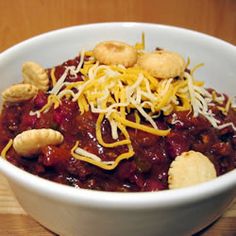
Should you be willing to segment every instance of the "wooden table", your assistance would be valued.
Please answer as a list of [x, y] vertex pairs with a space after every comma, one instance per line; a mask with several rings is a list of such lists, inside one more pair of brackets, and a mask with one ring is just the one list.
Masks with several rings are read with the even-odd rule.
[[[0, 0], [0, 52], [11, 46], [23, 40], [38, 34], [55, 29], [75, 25], [98, 22], [123, 21], [131, 21], [148, 22], [173, 25], [187, 28], [203, 32], [223, 39], [231, 43], [236, 44], [236, 0], [173, 0], [171, 1], [159, 0], [71, 0]], [[0, 174], [0, 235], [4, 236], [11, 235], [23, 236], [27, 235], [48, 236], [53, 234], [41, 226], [26, 214], [16, 201], [10, 190], [6, 180]], [[229, 236], [236, 235], [236, 202], [217, 222], [197, 235], [216, 236], [220, 235]]]

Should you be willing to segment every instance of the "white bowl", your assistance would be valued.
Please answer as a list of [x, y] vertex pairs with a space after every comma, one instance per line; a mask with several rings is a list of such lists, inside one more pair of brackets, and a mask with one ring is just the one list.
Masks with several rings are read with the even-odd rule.
[[[230, 204], [236, 195], [236, 169], [214, 180], [192, 187], [176, 190], [168, 190], [157, 192], [129, 193], [115, 193], [81, 189], [77, 189], [51, 182], [30, 174], [19, 169], [0, 157], [0, 171], [6, 176], [13, 191], [22, 207], [35, 219], [47, 228], [60, 235], [99, 236], [119, 236], [123, 235], [136, 236], [177, 235], [189, 235], [198, 231], [218, 218]], [[187, 58], [189, 56], [193, 65], [204, 62], [206, 66], [197, 72], [197, 78], [206, 81], [206, 85], [233, 96], [235, 85], [236, 63], [236, 48], [232, 45], [221, 40], [203, 34], [188, 30], [169, 26], [140, 23], [102, 23], [97, 24], [77, 26], [55, 31], [41, 35], [25, 41], [0, 54], [0, 60], [1, 89], [21, 80], [20, 74], [21, 66], [24, 61], [31, 60], [39, 62], [46, 67], [51, 67], [77, 55], [82, 48], [88, 49], [93, 47], [97, 42], [109, 39], [123, 40], [132, 44], [141, 40], [141, 33], [145, 32], [147, 49], [152, 49], [158, 46], [179, 52]]]

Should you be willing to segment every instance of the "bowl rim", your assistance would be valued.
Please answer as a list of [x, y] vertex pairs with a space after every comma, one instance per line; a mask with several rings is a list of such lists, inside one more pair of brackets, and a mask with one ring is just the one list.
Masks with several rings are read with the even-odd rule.
[[114, 22], [106, 22], [92, 23], [76, 25], [66, 27], [48, 31], [28, 38], [0, 52], [0, 59], [13, 51], [18, 49], [18, 48], [26, 45], [30, 42], [37, 40], [43, 39], [45, 37], [51, 37], [52, 35], [59, 34], [62, 32], [73, 31], [77, 29], [84, 29], [92, 27], [92, 28], [101, 27], [108, 27], [112, 25], [118, 27], [134, 27], [141, 26], [150, 27], [154, 27], [167, 30], [183, 32], [189, 33], [194, 35], [195, 36], [199, 37], [214, 40], [216, 44], [217, 43], [227, 45], [231, 47], [236, 53], [236, 46], [231, 43], [224, 40], [208, 34], [191, 29], [182, 27], [156, 23], [141, 22], [129, 21], [118, 21]]
[[[216, 179], [194, 186], [181, 189], [169, 190], [164, 190], [157, 192], [140, 192], [130, 193], [108, 192], [84, 189], [80, 189], [56, 183], [31, 174], [17, 167], [0, 157], [0, 171], [8, 178], [12, 184], [16, 183], [21, 186], [40, 195], [41, 195], [65, 202], [84, 205], [91, 207], [105, 208], [134, 209], [160, 207], [170, 207], [174, 205], [178, 205], [190, 203], [212, 197], [225, 191], [236, 187], [236, 169], [230, 172], [216, 178]], [[111, 26], [122, 27], [136, 27], [140, 26], [151, 27], [156, 27], [188, 33], [202, 38], [206, 38], [209, 40], [213, 40], [216, 44], [228, 47], [234, 51], [236, 56], [236, 47], [230, 43], [209, 35], [192, 30], [174, 26], [160, 24], [136, 22], [107, 22], [103, 23], [84, 24], [76, 26], [72, 26], [55, 30], [38, 35], [19, 43], [0, 53], [0, 61], [12, 54], [13, 54], [29, 43], [44, 39], [66, 31], [72, 31], [89, 27], [91, 28]]]
[[204, 183], [180, 189], [165, 190], [154, 192], [113, 192], [103, 191], [84, 189], [80, 189], [54, 182], [32, 174], [19, 168], [2, 158], [0, 158], [0, 170], [10, 182], [9, 183], [14, 185], [15, 183], [30, 191], [42, 196], [63, 202], [82, 205], [89, 207], [121, 209], [148, 209], [156, 207], [160, 208], [164, 208], [173, 206], [193, 203], [202, 200], [211, 198], [231, 189], [235, 189], [236, 185], [236, 169], [214, 179]]

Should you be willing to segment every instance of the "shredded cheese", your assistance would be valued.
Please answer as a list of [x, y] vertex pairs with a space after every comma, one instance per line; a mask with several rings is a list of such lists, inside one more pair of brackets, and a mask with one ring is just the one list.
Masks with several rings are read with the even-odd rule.
[[[104, 161], [98, 156], [79, 147], [79, 142], [77, 142], [71, 151], [71, 155], [75, 158], [108, 170], [114, 169], [121, 160], [131, 158], [134, 154], [129, 134], [127, 129], [134, 129], [160, 136], [165, 136], [170, 133], [170, 129], [162, 130], [158, 129], [157, 125], [154, 119], [160, 116], [160, 114], [168, 115], [175, 111], [192, 111], [194, 117], [202, 115], [211, 123], [213, 127], [220, 129], [230, 126], [235, 130], [234, 123], [221, 124], [214, 116], [210, 108], [212, 102], [216, 102], [221, 105], [225, 100], [224, 95], [218, 95], [214, 92], [210, 93], [203, 87], [204, 83], [194, 79], [193, 74], [202, 64], [196, 66], [189, 72], [184, 72], [183, 76], [177, 79], [171, 78], [163, 80], [158, 80], [142, 69], [138, 67], [126, 68], [121, 65], [101, 65], [94, 59], [92, 51], [82, 51], [80, 57], [80, 61], [77, 67], [73, 66], [67, 66], [61, 77], [57, 80], [55, 77], [55, 69], [51, 69], [51, 76], [53, 88], [49, 92], [48, 100], [46, 105], [38, 111], [31, 111], [29, 115], [36, 115], [40, 118], [40, 114], [48, 112], [52, 107], [55, 109], [59, 107], [63, 98], [70, 99], [77, 103], [81, 114], [88, 111], [99, 114], [96, 124], [96, 137], [100, 145], [107, 148], [112, 148], [127, 145], [128, 151], [120, 155], [113, 161], [108, 162]], [[111, 129], [111, 136], [114, 142], [106, 143], [103, 139], [101, 129], [104, 118], [109, 121]], [[143, 34], [141, 43], [134, 45], [140, 55], [142, 54], [145, 47], [144, 34]], [[220, 108], [225, 115], [230, 107], [231, 103], [227, 102], [226, 106]], [[127, 117], [131, 110], [134, 110], [135, 121], [131, 121]], [[83, 79], [82, 81], [74, 82], [73, 79], [77, 77], [79, 72]], [[182, 122], [173, 117], [172, 124], [182, 124]], [[142, 120], [148, 121], [148, 125], [142, 124]], [[65, 81], [69, 75], [72, 82]], [[187, 66], [191, 62], [188, 58]], [[89, 57], [89, 59], [85, 61], [85, 57]]]
[[4, 158], [6, 158], [6, 155], [8, 151], [11, 147], [13, 143], [13, 141], [14, 140], [10, 139], [7, 144], [3, 149], [1, 153], [1, 156]]
[[232, 109], [233, 108], [231, 104], [232, 104], [231, 98], [230, 100], [229, 98], [225, 105], [225, 107], [217, 106], [218, 109], [221, 110], [224, 115], [227, 115], [231, 105]]
[[71, 149], [71, 154], [74, 158], [79, 160], [84, 161], [91, 164], [99, 167], [103, 169], [110, 170], [114, 169], [122, 160], [131, 158], [134, 154], [134, 152], [130, 146], [129, 147], [129, 151], [125, 153], [119, 155], [115, 160], [116, 161], [107, 162], [103, 161], [103, 162], [99, 160], [100, 158], [93, 154], [85, 152], [83, 153], [87, 156], [80, 155], [76, 153], [76, 149], [78, 152], [78, 148], [79, 142], [76, 142], [75, 146]]
[[52, 83], [53, 88], [56, 84], [55, 70], [55, 68], [52, 68], [50, 74], [52, 82]]
[[236, 131], [236, 127], [232, 122], [228, 122], [230, 123], [227, 123], [219, 125], [218, 126], [217, 128], [219, 129], [223, 129], [227, 127], [232, 127], [233, 130]]

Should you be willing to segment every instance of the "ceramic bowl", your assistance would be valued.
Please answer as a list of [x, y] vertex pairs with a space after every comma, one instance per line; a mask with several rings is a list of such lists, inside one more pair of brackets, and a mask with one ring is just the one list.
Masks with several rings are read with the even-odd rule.
[[[77, 189], [48, 181], [28, 173], [0, 158], [0, 171], [6, 176], [17, 199], [26, 212], [41, 224], [59, 235], [80, 236], [116, 236], [127, 235], [132, 236], [191, 235], [216, 220], [228, 207], [236, 195], [236, 169], [211, 181], [196, 186], [175, 190], [168, 190], [157, 192], [127, 193], [102, 192], [93, 190]], [[51, 67], [77, 55], [82, 48], [91, 49], [97, 42], [112, 39], [125, 41], [132, 44], [141, 40], [141, 32], [145, 32], [147, 50], [159, 47], [179, 52], [186, 58], [190, 56], [192, 65], [204, 62], [205, 66], [197, 72], [196, 77], [206, 82], [206, 86], [213, 87], [230, 95], [234, 95], [236, 68], [235, 64], [236, 58], [236, 48], [232, 45], [219, 39], [196, 32], [180, 28], [161, 25], [141, 23], [131, 23], [105, 23], [76, 26], [47, 33], [27, 40], [11, 48], [0, 54], [0, 62], [1, 90], [12, 84], [21, 80], [21, 66], [24, 61], [31, 60], [39, 62], [45, 67]]]

